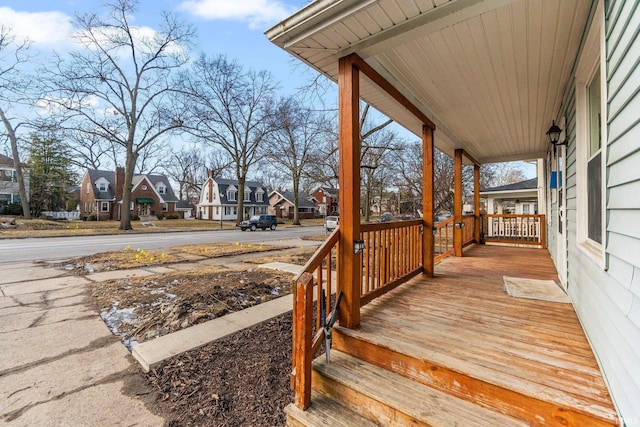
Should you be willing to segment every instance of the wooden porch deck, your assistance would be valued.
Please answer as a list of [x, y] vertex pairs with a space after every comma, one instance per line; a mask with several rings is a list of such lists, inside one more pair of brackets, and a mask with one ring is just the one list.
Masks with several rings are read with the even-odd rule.
[[[503, 275], [540, 279], [557, 279], [557, 274], [547, 250], [473, 245], [466, 250], [462, 258], [449, 258], [437, 265], [435, 278], [418, 277], [361, 308], [361, 328], [354, 330], [337, 327], [334, 332], [334, 349], [331, 364], [327, 365], [322, 357], [314, 362], [313, 385], [317, 399], [334, 398], [360, 416], [381, 425], [555, 425], [567, 426], [620, 425], [602, 375], [571, 304], [563, 304], [509, 297], [502, 289]], [[393, 395], [404, 396], [405, 403], [392, 404]], [[367, 370], [376, 372], [375, 379], [365, 379]], [[402, 387], [399, 378], [410, 381]], [[367, 383], [375, 385], [363, 392]]]

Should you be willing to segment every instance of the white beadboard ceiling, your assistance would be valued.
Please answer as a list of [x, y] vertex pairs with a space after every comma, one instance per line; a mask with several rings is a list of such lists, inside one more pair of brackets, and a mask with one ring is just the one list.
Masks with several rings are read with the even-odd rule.
[[[590, 10], [592, 0], [317, 0], [266, 32], [270, 40], [337, 82], [338, 58], [356, 52], [437, 124], [436, 146], [450, 155], [455, 148], [463, 148], [481, 163], [542, 158], [547, 148], [546, 132], [559, 111], [562, 97], [567, 86]], [[421, 123], [376, 86], [362, 78], [361, 97], [417, 135], [421, 135]]]

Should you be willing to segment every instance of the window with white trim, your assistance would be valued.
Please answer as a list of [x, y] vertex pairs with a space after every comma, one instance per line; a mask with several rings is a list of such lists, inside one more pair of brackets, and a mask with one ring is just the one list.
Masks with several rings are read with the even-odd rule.
[[587, 166], [587, 237], [592, 241], [602, 245], [602, 137], [602, 128], [600, 78], [600, 72], [598, 68], [587, 88], [588, 139]]
[[109, 203], [107, 202], [101, 202], [101, 212], [109, 212]]
[[251, 195], [251, 191], [249, 190], [245, 190], [244, 195], [244, 201], [249, 201], [251, 200], [250, 195]]
[[100, 191], [102, 192], [107, 190], [107, 184], [104, 182], [99, 182], [98, 186], [99, 190]]
[[606, 144], [606, 84], [603, 65], [606, 61], [604, 46], [604, 10], [603, 1], [599, 0], [595, 16], [585, 40], [583, 49], [576, 68], [575, 86], [576, 90], [575, 165], [576, 205], [576, 235], [578, 247], [602, 267], [604, 267], [604, 253], [605, 237], [603, 221], [605, 215], [604, 194], [606, 152], [603, 148]]
[[166, 194], [166, 187], [162, 185], [161, 184], [158, 188], [158, 193], [161, 194]]
[[86, 193], [89, 194], [90, 192], [90, 183], [86, 183]]
[[256, 193], [256, 202], [263, 202], [264, 199], [263, 198], [264, 192], [260, 191]]
[[166, 203], [162, 203], [162, 212], [167, 212], [168, 210], [168, 204]]
[[228, 190], [227, 193], [227, 197], [228, 201], [236, 201], [237, 195], [237, 190]]

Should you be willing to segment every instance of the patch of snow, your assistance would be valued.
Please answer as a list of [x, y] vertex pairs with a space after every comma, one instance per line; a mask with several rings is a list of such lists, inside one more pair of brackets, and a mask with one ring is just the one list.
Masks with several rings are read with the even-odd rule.
[[118, 334], [118, 330], [119, 326], [123, 323], [130, 323], [138, 317], [132, 312], [136, 309], [134, 308], [117, 309], [118, 302], [114, 304], [109, 311], [102, 311], [100, 315], [105, 323], [114, 334]]

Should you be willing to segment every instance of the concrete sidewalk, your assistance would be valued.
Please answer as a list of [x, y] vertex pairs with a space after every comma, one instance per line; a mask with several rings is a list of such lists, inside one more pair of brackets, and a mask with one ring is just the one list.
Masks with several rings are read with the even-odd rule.
[[[20, 263], [3, 265], [0, 283], [0, 426], [82, 426], [125, 425], [162, 426], [165, 420], [151, 413], [140, 400], [123, 393], [126, 380], [140, 369], [119, 338], [111, 333], [96, 311], [87, 304], [84, 286], [91, 281], [98, 282], [111, 279], [146, 275], [210, 265], [240, 266], [240, 260], [265, 254], [249, 254], [244, 256], [210, 259], [199, 262], [91, 274], [84, 277], [70, 276], [63, 270], [50, 268], [45, 264]], [[134, 348], [134, 353], [145, 370], [170, 357], [258, 323], [290, 310], [292, 302], [289, 295], [142, 344]], [[280, 242], [282, 246], [317, 246], [318, 242]], [[283, 264], [268, 267], [296, 272], [302, 267]]]
[[29, 263], [3, 266], [0, 292], [0, 425], [15, 426], [84, 426], [129, 425], [162, 426], [165, 420], [148, 411], [141, 400], [123, 394], [122, 389], [127, 378], [135, 373], [135, 363], [118, 338], [113, 336], [94, 309], [86, 303], [84, 285], [89, 281], [82, 277], [62, 276], [60, 271]]

